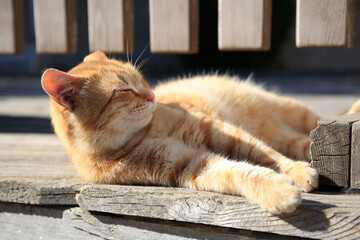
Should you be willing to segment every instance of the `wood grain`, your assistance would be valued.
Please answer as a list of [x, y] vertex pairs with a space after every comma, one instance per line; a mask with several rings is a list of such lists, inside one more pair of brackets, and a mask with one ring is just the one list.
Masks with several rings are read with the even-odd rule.
[[353, 188], [360, 189], [360, 121], [352, 124], [351, 148], [351, 160], [350, 164], [351, 168], [350, 173], [350, 187]]
[[78, 202], [81, 208], [91, 211], [103, 212], [126, 215], [147, 217], [212, 225], [257, 231], [313, 238], [319, 238], [334, 239], [344, 237], [355, 238], [360, 236], [360, 195], [303, 194], [303, 202], [294, 213], [275, 216], [261, 209], [257, 206], [249, 203], [243, 198], [215, 193], [192, 191], [188, 189], [151, 187], [95, 185], [83, 187], [77, 197]]
[[23, 0], [2, 0], [0, 3], [0, 30], [1, 34], [0, 39], [0, 54], [19, 54], [23, 53], [25, 48], [24, 25], [24, 19]]
[[360, 119], [360, 113], [341, 116], [320, 120], [318, 124], [319, 126], [311, 132], [310, 137], [312, 141], [310, 149], [311, 151], [312, 166], [317, 169], [320, 175], [320, 184], [323, 185], [350, 187], [349, 177], [350, 169], [351, 134], [352, 124]]
[[199, 4], [198, 0], [174, 0], [170, 1], [166, 0], [150, 0], [150, 47], [152, 52], [157, 53], [198, 53], [198, 18], [199, 10], [198, 6]]
[[62, 147], [54, 134], [0, 134], [0, 201], [34, 204], [51, 205], [76, 205], [75, 195], [79, 190], [80, 186], [84, 183], [78, 176], [70, 161], [66, 156]]
[[218, 46], [220, 50], [227, 50], [231, 51], [236, 50], [270, 50], [271, 28], [272, 0], [219, 0], [218, 17]]
[[284, 236], [240, 230], [189, 223], [169, 221], [136, 217], [122, 216], [110, 214], [105, 214], [98, 212], [89, 212], [80, 208], [72, 208], [64, 212], [64, 218], [69, 220], [73, 227], [82, 231], [94, 234], [105, 239], [150, 239], [173, 240], [200, 239], [217, 240], [242, 239], [247, 240], [260, 238], [263, 239], [284, 239]]
[[297, 0], [296, 35], [296, 43], [297, 47], [345, 47], [349, 48], [353, 46], [354, 34], [355, 4], [355, 0]]
[[105, 1], [101, 0], [88, 0], [88, 17], [89, 39], [89, 43], [90, 51], [100, 50], [105, 52], [116, 53], [131, 53], [133, 49], [133, 24], [134, 20], [133, 11], [133, 0], [109, 0]]
[[76, 52], [76, 40], [77, 36], [76, 25], [76, 1], [70, 0], [34, 0], [34, 13], [35, 27], [36, 49], [37, 53], [44, 54], [67, 54]]
[[69, 219], [62, 217], [66, 214], [67, 208], [65, 207], [54, 207], [34, 206], [23, 204], [5, 203], [0, 201], [0, 229], [3, 229], [0, 239], [27, 239], [31, 240], [40, 239], [44, 239], [61, 240], [68, 239], [91, 240], [99, 240], [103, 238], [97, 236], [80, 230], [73, 227]]

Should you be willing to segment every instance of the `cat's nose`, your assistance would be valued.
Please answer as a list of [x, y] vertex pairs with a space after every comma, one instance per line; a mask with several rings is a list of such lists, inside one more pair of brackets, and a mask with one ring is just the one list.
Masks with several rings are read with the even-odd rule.
[[146, 100], [152, 102], [153, 104], [155, 100], [155, 96], [153, 92], [144, 88], [143, 88], [139, 90], [138, 93], [141, 97], [145, 98]]
[[149, 101], [153, 103], [154, 103], [155, 99], [155, 95], [151, 92], [151, 94], [147, 95], [147, 98], [146, 96], [147, 101]]

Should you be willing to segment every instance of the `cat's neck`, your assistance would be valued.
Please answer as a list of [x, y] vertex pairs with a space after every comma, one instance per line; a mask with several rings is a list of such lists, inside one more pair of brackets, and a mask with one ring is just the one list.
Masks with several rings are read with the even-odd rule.
[[146, 137], [150, 130], [152, 124], [151, 122], [146, 126], [139, 130], [134, 132], [116, 133], [110, 133], [104, 134], [100, 136], [95, 140], [84, 139], [83, 141], [79, 141], [74, 147], [79, 149], [78, 146], [83, 146], [82, 150], [86, 154], [91, 156], [96, 159], [111, 159], [118, 158], [122, 153], [128, 149], [133, 147], [133, 145], [137, 145], [140, 141]]

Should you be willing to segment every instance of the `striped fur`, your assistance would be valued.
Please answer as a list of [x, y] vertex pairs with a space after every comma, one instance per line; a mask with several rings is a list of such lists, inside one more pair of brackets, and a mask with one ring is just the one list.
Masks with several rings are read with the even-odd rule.
[[[43, 74], [42, 83], [45, 90], [51, 97], [51, 116], [54, 129], [81, 176], [86, 180], [97, 183], [136, 184], [150, 184], [185, 187], [198, 190], [214, 191], [245, 196], [265, 209], [274, 213], [291, 212], [297, 207], [301, 200], [301, 190], [310, 191], [317, 187], [318, 176], [316, 171], [309, 166], [309, 131], [315, 127], [318, 117], [303, 105], [295, 100], [282, 97], [266, 91], [248, 81], [241, 81], [235, 77], [221, 76], [200, 76], [163, 83], [152, 90], [135, 67], [128, 63], [108, 59], [100, 51], [87, 56], [84, 61], [67, 73], [51, 69]], [[76, 76], [78, 87], [73, 87], [72, 82]], [[290, 159], [305, 160], [296, 162]]]

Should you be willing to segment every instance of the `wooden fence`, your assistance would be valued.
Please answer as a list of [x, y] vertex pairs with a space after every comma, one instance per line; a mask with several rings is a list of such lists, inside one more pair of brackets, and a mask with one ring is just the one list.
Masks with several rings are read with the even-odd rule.
[[[353, 43], [355, 10], [355, 0], [297, 0], [296, 13], [296, 47], [352, 47]], [[261, 51], [270, 49], [272, 4], [272, 0], [218, 0], [218, 48], [223, 51], [237, 51], [246, 50]], [[194, 53], [198, 52], [199, 23], [199, 0], [149, 0], [150, 26], [150, 41], [151, 51], [155, 53]], [[134, 13], [133, 0], [88, 0], [88, 22], [90, 51], [99, 50], [116, 53], [124, 53], [131, 51], [133, 43]], [[33, 0], [36, 43], [36, 51], [40, 54], [64, 54], [76, 52], [77, 31], [76, 10], [76, 2], [72, 0]], [[24, 52], [24, 35], [23, 0], [0, 0], [0, 54], [18, 54]]]

